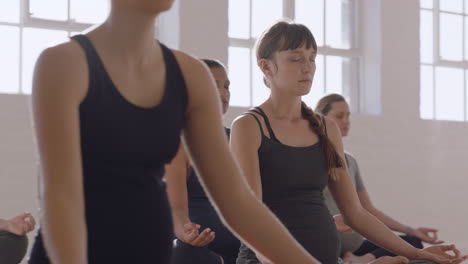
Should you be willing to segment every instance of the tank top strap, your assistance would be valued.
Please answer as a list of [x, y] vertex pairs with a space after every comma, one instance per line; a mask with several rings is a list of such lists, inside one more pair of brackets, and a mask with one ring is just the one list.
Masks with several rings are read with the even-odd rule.
[[166, 66], [166, 71], [171, 72], [171, 73], [176, 75], [179, 77], [183, 77], [183, 75], [180, 68], [176, 58], [172, 51], [166, 46], [163, 43], [159, 42], [164, 58], [164, 59]]
[[87, 36], [82, 34], [78, 34], [71, 37], [71, 39], [75, 40], [82, 48], [84, 50], [87, 57], [88, 58], [96, 57], [97, 56], [97, 52], [95, 51], [94, 47], [91, 42]]
[[75, 40], [81, 47], [84, 50], [88, 65], [89, 69], [90, 77], [91, 79], [91, 74], [102, 73], [100, 72], [105, 71], [104, 67], [96, 50], [92, 43], [86, 35], [80, 34], [78, 35], [72, 36], [71, 39]]
[[254, 117], [254, 118], [256, 121], [260, 129], [260, 130], [262, 137], [265, 136], [264, 131], [262, 127], [262, 125], [258, 118], [255, 114], [251, 112], [253, 110], [249, 110], [249, 111], [242, 114], [243, 115], [249, 115], [253, 117]]
[[96, 94], [100, 94], [102, 87], [112, 87], [113, 84], [97, 51], [92, 43], [86, 35], [80, 34], [70, 37], [74, 40], [80, 45], [84, 52], [86, 57], [89, 77], [88, 94], [95, 96]]
[[280, 143], [280, 142], [277, 138], [270, 124], [269, 119], [263, 110], [259, 107], [256, 107], [251, 110], [252, 111], [262, 116], [265, 122], [265, 124], [267, 128], [270, 135], [270, 138], [276, 142]]
[[159, 43], [159, 47], [160, 45], [164, 58], [164, 60], [168, 69], [179, 68], [179, 66], [175, 57], [171, 50], [165, 45], [160, 42]]
[[162, 51], [165, 63], [166, 69], [166, 83], [174, 89], [168, 89], [166, 92], [171, 95], [172, 101], [176, 99], [178, 100], [182, 100], [184, 110], [185, 112], [188, 104], [188, 94], [187, 87], [185, 81], [184, 75], [175, 55], [167, 46], [162, 43], [158, 41]]

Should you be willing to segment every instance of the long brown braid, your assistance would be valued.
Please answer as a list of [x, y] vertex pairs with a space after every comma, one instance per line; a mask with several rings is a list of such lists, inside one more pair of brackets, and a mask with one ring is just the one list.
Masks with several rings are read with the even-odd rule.
[[311, 129], [316, 133], [319, 138], [322, 147], [322, 151], [326, 159], [328, 174], [334, 181], [338, 180], [338, 175], [335, 170], [335, 168], [342, 168], [344, 163], [341, 157], [336, 150], [334, 145], [329, 138], [326, 131], [326, 124], [322, 124], [325, 120], [322, 116], [316, 113], [309, 107], [303, 102], [301, 104], [301, 111], [302, 117], [308, 120], [310, 124]]

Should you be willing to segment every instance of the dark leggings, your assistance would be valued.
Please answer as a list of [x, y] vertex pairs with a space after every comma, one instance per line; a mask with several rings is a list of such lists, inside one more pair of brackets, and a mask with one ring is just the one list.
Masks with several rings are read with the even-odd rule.
[[198, 247], [190, 245], [181, 241], [177, 239], [174, 245], [174, 248], [172, 256], [171, 264], [219, 264], [223, 263], [221, 257], [206, 247]]
[[21, 262], [24, 257], [26, 253], [28, 244], [28, 240], [26, 236], [18, 236], [14, 234], [4, 231], [0, 231], [0, 263], [5, 264], [16, 264]]
[[[370, 253], [371, 254], [375, 256], [377, 258], [379, 258], [383, 256], [396, 256], [396, 255], [378, 246], [367, 240], [365, 240], [361, 245], [359, 249], [356, 250], [353, 254], [357, 256], [362, 256]], [[411, 236], [400, 236], [401, 238], [413, 246], [417, 248], [423, 248], [422, 242], [419, 238]]]

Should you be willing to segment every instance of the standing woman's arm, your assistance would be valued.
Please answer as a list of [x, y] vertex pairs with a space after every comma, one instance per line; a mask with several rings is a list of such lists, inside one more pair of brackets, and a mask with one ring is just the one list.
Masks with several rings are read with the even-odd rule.
[[228, 144], [222, 124], [221, 109], [219, 99], [214, 82], [206, 67], [196, 60], [180, 52], [174, 52], [181, 66], [187, 86], [189, 99], [184, 134], [190, 154], [212, 201], [218, 209], [224, 222], [245, 242], [252, 248], [268, 258], [275, 263], [317, 263], [317, 261], [300, 246], [272, 213], [257, 199], [244, 180], [228, 148]]
[[45, 246], [51, 262], [55, 264], [62, 264], [87, 263], [87, 241], [85, 217], [79, 124], [79, 105], [85, 96], [88, 83], [88, 74], [84, 56], [76, 43], [70, 42], [44, 51], [39, 58], [35, 69], [32, 93], [32, 107], [35, 132], [40, 162], [40, 188], [41, 222]]

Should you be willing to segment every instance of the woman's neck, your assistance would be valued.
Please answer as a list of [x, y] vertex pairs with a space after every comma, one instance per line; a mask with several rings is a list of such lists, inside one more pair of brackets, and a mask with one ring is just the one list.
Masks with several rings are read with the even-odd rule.
[[270, 97], [264, 104], [267, 109], [267, 111], [271, 112], [272, 116], [276, 119], [293, 120], [302, 119], [301, 108], [301, 104], [302, 102], [301, 97], [293, 96], [295, 97], [284, 95], [274, 94], [272, 93]]
[[96, 29], [97, 35], [102, 35], [105, 37], [101, 40], [106, 42], [106, 48], [109, 53], [115, 54], [115, 56], [129, 63], [136, 64], [145, 64], [152, 60], [155, 51], [155, 20], [157, 15], [142, 14], [141, 12], [136, 12], [116, 10], [112, 10], [112, 11], [106, 22]]

